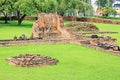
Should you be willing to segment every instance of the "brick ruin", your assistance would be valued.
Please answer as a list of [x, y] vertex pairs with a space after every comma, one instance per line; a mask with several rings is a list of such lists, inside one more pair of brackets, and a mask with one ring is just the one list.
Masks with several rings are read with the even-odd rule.
[[22, 55], [11, 57], [13, 58], [7, 58], [6, 61], [10, 64], [15, 66], [26, 67], [34, 67], [43, 66], [52, 65], [56, 65], [58, 62], [58, 60], [54, 58], [47, 56], [42, 56], [38, 54], [20, 54]]
[[42, 13], [41, 13], [38, 15], [38, 19], [34, 22], [32, 29], [32, 33], [31, 38], [40, 38], [41, 37], [42, 38], [48, 36], [45, 34], [48, 34], [58, 32], [59, 27], [63, 27], [63, 21], [62, 17], [56, 14], [48, 13], [50, 14]]
[[[65, 27], [68, 27], [69, 29], [70, 30], [73, 32], [75, 32], [80, 31], [78, 32], [83, 31], [99, 31], [99, 28], [93, 24], [85, 22], [74, 21], [70, 23], [65, 25]], [[69, 28], [69, 27], [70, 27], [71, 28]]]
[[[23, 33], [19, 40], [15, 37], [14, 36], [14, 40], [10, 41], [0, 41], [0, 45], [12, 45], [19, 44], [23, 45], [28, 44], [51, 44], [49, 43], [58, 44], [56, 43], [63, 44], [69, 43], [72, 44], [78, 44], [92, 48], [96, 49], [97, 50], [102, 50], [104, 51], [113, 53], [118, 54], [120, 55], [120, 46], [117, 45], [117, 39], [115, 39], [109, 36], [99, 36], [96, 34], [105, 34], [103, 33], [111, 34], [115, 33], [116, 35], [116, 32], [103, 31], [99, 31], [99, 28], [92, 24], [84, 22], [80, 22], [74, 21], [64, 26], [62, 17], [56, 14], [48, 13], [50, 14], [42, 13], [38, 15], [38, 20], [34, 22], [32, 29], [32, 33], [31, 38], [33, 39], [27, 39], [27, 38]], [[37, 66], [52, 65], [57, 64], [58, 60], [55, 59], [47, 56], [25, 54], [24, 54], [22, 55], [21, 55], [6, 59], [6, 61], [10, 64], [17, 66], [26, 67], [32, 67]], [[86, 34], [90, 34], [90, 36], [86, 36]], [[38, 40], [35, 39], [37, 38]]]
[[87, 22], [94, 22], [98, 23], [111, 24], [120, 24], [120, 21], [107, 19], [97, 18], [79, 18], [71, 16], [63, 16], [64, 20], [76, 21]]

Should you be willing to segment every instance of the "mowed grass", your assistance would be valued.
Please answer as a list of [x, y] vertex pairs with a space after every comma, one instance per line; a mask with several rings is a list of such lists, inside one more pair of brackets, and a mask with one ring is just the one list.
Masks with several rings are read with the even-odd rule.
[[19, 39], [19, 35], [20, 37], [23, 33], [24, 34], [29, 38], [31, 36], [32, 30], [32, 26], [34, 21], [23, 21], [22, 25], [20, 26], [17, 25], [17, 21], [11, 21], [7, 24], [3, 24], [5, 23], [2, 21], [0, 21], [0, 39], [13, 39], [14, 36], [17, 36]]
[[[88, 48], [79, 45], [71, 44], [57, 44], [49, 45], [45, 44], [47, 45], [35, 45], [15, 46], [8, 46], [0, 47], [0, 80], [120, 80], [120, 57], [118, 56], [113, 55], [109, 53], [101, 52], [103, 51], [98, 51]], [[53, 66], [49, 66], [33, 68], [28, 68], [16, 67], [8, 64], [5, 60], [6, 59], [10, 57], [19, 55], [20, 54], [25, 54], [23, 53], [35, 54], [39, 54], [56, 58], [60, 61], [59, 62], [58, 64]], [[22, 25], [23, 26], [17, 26], [17, 22], [15, 21], [13, 21], [8, 24], [6, 24], [6, 25], [1, 22], [0, 27], [0, 39], [12, 39], [14, 35], [18, 36], [22, 34], [26, 34], [29, 37], [32, 31], [32, 25], [34, 21], [24, 21]], [[120, 32], [119, 25], [115, 25], [105, 24], [93, 23], [96, 24], [98, 27], [99, 25], [100, 30], [103, 30], [116, 31]], [[119, 34], [113, 34], [112, 36], [117, 38], [119, 41]], [[65, 21], [65, 23], [69, 23], [69, 21]]]
[[[0, 21], [0, 40], [3, 39], [1, 40], [9, 39], [13, 39], [15, 35], [16, 36], [19, 38], [22, 34], [24, 34], [29, 38], [31, 36], [33, 23], [36, 21], [32, 21], [28, 20], [30, 21], [24, 20], [22, 24], [23, 25], [18, 26], [17, 23], [17, 21], [9, 21], [9, 23], [8, 24], [4, 24], [4, 21]], [[65, 24], [69, 23], [71, 21], [65, 21]]]
[[109, 24], [97, 23], [93, 23], [101, 30], [111, 31], [118, 32], [118, 34], [102, 34], [100, 35], [110, 36], [117, 39], [117, 42], [120, 46], [120, 25], [116, 24]]
[[[59, 44], [55, 45], [34, 45], [18, 46], [0, 47], [0, 80], [120, 80], [120, 58], [119, 56], [111, 55], [111, 54], [98, 51], [80, 46], [81, 45], [69, 44]], [[7, 58], [21, 54], [23, 53], [27, 53], [34, 54], [32, 53], [38, 54], [50, 56], [58, 59], [59, 61], [59, 63], [58, 64], [53, 66], [49, 66], [33, 68], [28, 68], [16, 67], [8, 64], [5, 60]]]

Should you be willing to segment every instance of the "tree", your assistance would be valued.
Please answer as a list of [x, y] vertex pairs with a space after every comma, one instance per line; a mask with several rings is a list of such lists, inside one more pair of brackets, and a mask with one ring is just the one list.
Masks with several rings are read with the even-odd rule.
[[107, 3], [110, 7], [115, 0], [97, 0], [96, 3], [99, 7], [99, 8], [104, 7], [105, 7], [105, 6]]
[[103, 10], [104, 13], [103, 16], [109, 16], [110, 14], [114, 14], [115, 15], [116, 14], [116, 10], [111, 7], [113, 2], [116, 0], [97, 0], [97, 4], [99, 5], [99, 9]]
[[48, 0], [48, 6], [47, 10], [48, 8], [47, 12], [52, 12], [53, 13], [57, 12], [57, 9], [58, 5], [56, 0]]
[[88, 13], [93, 12], [93, 7], [92, 9], [91, 1], [89, 0], [83, 0], [82, 4], [83, 4], [82, 8], [81, 9], [83, 12], [85, 17], [87, 12], [88, 15]]
[[55, 0], [32, 0], [33, 5], [34, 9], [37, 9], [35, 11], [38, 13], [42, 12], [46, 12], [46, 13], [50, 12], [54, 13], [52, 12], [56, 12], [57, 8], [57, 1]]
[[18, 21], [18, 25], [22, 25], [21, 24], [23, 20], [26, 16], [31, 14], [34, 13], [47, 12], [45, 13], [50, 12], [55, 12], [57, 8], [56, 9], [57, 3], [57, 2], [53, 0], [16, 0], [18, 1], [14, 1], [14, 11], [18, 12], [17, 13]]
[[86, 1], [82, 0], [71, 0], [68, 4], [69, 8], [68, 6], [68, 10], [71, 9], [73, 9], [74, 12], [75, 10], [78, 15], [78, 12], [83, 12], [84, 16], [86, 16], [86, 12], [92, 10], [92, 6], [90, 5], [89, 0], [84, 0]]
[[[75, 13], [75, 12], [78, 13], [79, 11], [83, 11], [85, 16], [87, 10], [88, 11], [89, 11], [91, 7], [88, 3], [88, 1], [87, 0], [83, 1], [85, 0], [0, 0], [0, 11], [5, 13], [5, 17], [7, 17], [7, 14], [10, 12], [12, 12], [17, 15], [18, 21], [18, 25], [21, 25], [22, 22], [26, 16], [34, 13], [38, 13], [43, 12], [47, 13], [51, 12], [53, 13], [57, 12], [61, 15], [63, 16], [66, 12]], [[7, 21], [7, 18], [6, 19]]]
[[84, 16], [86, 16], [86, 12], [92, 10], [92, 7], [90, 3], [91, 3], [91, 0], [57, 0], [58, 5], [57, 12], [61, 15], [63, 16], [65, 13], [71, 13], [69, 14], [73, 13], [76, 14], [74, 13], [78, 14], [79, 12], [83, 12], [84, 14]]
[[104, 5], [106, 6], [102, 8], [103, 12], [104, 12], [103, 16], [109, 16], [111, 14], [115, 15], [117, 13], [116, 10], [111, 7], [107, 6], [109, 5]]
[[0, 12], [3, 13], [3, 14], [5, 18], [5, 23], [8, 23], [8, 14], [11, 10], [12, 8], [11, 4], [12, 6], [12, 1], [10, 0], [0, 0]]
[[[57, 12], [61, 15], [63, 16], [64, 15], [66, 11], [68, 6], [67, 5], [65, 0], [57, 0], [57, 4], [58, 4], [57, 8]], [[68, 0], [68, 2], [69, 2], [69, 1]]]
[[7, 23], [8, 19], [8, 14], [11, 12], [15, 12], [16, 13], [17, 11], [18, 22], [18, 26], [19, 24], [20, 26], [22, 21], [26, 15], [27, 14], [31, 13], [33, 10], [31, 9], [33, 9], [31, 5], [28, 4], [30, 4], [29, 1], [25, 0], [0, 0], [0, 12], [2, 12], [5, 18], [5, 23]]
[[34, 4], [30, 2], [32, 1], [24, 0], [14, 0], [13, 11], [17, 13], [18, 23], [18, 25], [22, 25], [21, 24], [23, 20], [26, 16], [27, 15], [28, 15], [35, 11], [33, 6], [30, 6]]

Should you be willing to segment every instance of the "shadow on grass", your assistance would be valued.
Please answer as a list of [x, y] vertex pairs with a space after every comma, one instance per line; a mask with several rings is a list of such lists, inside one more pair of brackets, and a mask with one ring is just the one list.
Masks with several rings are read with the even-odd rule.
[[20, 26], [19, 24], [18, 26], [17, 21], [8, 21], [7, 25], [6, 23], [5, 25], [4, 21], [0, 21], [0, 28], [7, 27], [19, 27], [32, 28], [33, 22], [35, 21], [31, 20], [33, 21], [29, 20], [28, 22], [28, 20], [24, 20]]

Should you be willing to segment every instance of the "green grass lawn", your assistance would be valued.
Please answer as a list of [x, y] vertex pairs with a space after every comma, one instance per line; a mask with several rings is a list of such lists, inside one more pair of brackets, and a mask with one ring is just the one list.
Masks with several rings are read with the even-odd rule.
[[17, 21], [10, 21], [9, 24], [4, 24], [4, 22], [2, 21], [0, 21], [0, 39], [13, 39], [13, 38], [15, 35], [19, 37], [20, 35], [24, 34], [28, 36], [29, 38], [32, 32], [32, 26], [34, 21], [23, 21], [22, 25], [20, 26], [17, 25]]
[[[80, 46], [79, 45], [69, 44], [62, 44], [60, 45], [36, 45], [18, 46], [4, 47], [0, 47], [0, 80], [120, 80], [120, 57], [99, 51], [98, 51]], [[59, 61], [59, 63], [58, 64], [53, 66], [49, 66], [33, 68], [25, 68], [17, 67], [7, 64], [8, 63], [4, 60], [7, 58], [21, 54], [23, 53], [31, 53], [29, 54], [36, 53], [34, 54], [38, 53], [38, 54], [50, 56], [58, 59]]]
[[[20, 26], [17, 25], [17, 21], [10, 21], [9, 24], [4, 24], [4, 21], [0, 21], [0, 40], [3, 39], [1, 40], [8, 39], [13, 39], [14, 36], [17, 36], [19, 39], [19, 35], [20, 37], [23, 33], [24, 34], [29, 38], [31, 36], [32, 30], [32, 26], [34, 21], [23, 21], [22, 25]], [[69, 23], [71, 21], [65, 21], [65, 24]]]
[[[99, 27], [100, 30], [106, 30], [106, 31], [115, 31], [115, 32], [118, 32], [118, 34], [104, 34], [104, 35], [113, 37], [112, 37], [117, 39], [117, 42], [120, 45], [120, 25], [117, 24], [103, 24], [103, 23], [94, 23], [97, 27]], [[103, 35], [103, 34], [102, 35]]]
[[[15, 46], [8, 46], [0, 47], [0, 80], [120, 80], [120, 57], [105, 52], [99, 51], [94, 50], [89, 48], [83, 47], [79, 45], [71, 44], [62, 44], [58, 45], [53, 44], [55, 45], [35, 45]], [[53, 66], [49, 66], [33, 68], [26, 68], [16, 67], [8, 64], [5, 60], [5, 59], [10, 57], [19, 55], [20, 54], [25, 54], [23, 53], [28, 53], [33, 54], [31, 53], [39, 54], [56, 58], [60, 61], [59, 62], [58, 64]], [[23, 26], [17, 26], [16, 27], [17, 23], [16, 21], [13, 21], [8, 24], [3, 24], [3, 22], [0, 22], [0, 39], [12, 39], [14, 35], [18, 36], [24, 33], [25, 34], [28, 36], [30, 36], [32, 29], [31, 29], [33, 21], [24, 21], [22, 25]], [[100, 30], [105, 30], [116, 31], [120, 32], [120, 26], [120, 25], [115, 25], [105, 24], [93, 23], [96, 24], [98, 27], [99, 25]], [[119, 42], [117, 43], [120, 43], [120, 39], [119, 37], [120, 33], [118, 35], [114, 34], [112, 36], [117, 38]], [[69, 21], [65, 21], [65, 25], [67, 23], [69, 23]]]

